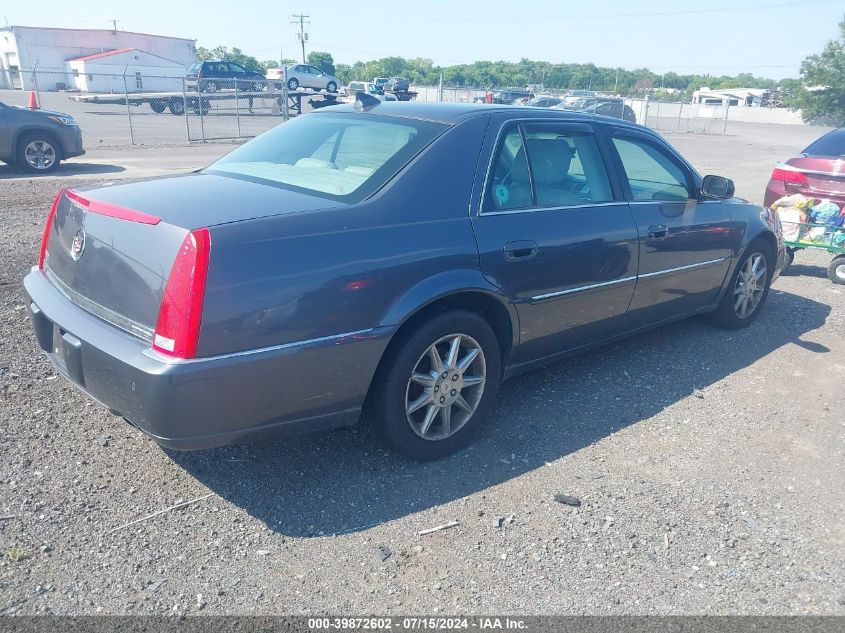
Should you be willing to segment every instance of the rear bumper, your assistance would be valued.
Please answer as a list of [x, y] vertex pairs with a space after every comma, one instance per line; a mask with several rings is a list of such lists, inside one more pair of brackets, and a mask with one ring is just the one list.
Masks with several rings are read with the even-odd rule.
[[176, 363], [151, 351], [148, 343], [118, 329], [77, 307], [55, 288], [37, 268], [24, 278], [24, 293], [39, 346], [46, 353], [57, 370], [93, 398], [134, 425], [161, 445], [182, 450], [206, 448], [273, 436], [345, 426], [357, 422], [373, 373], [392, 333], [384, 328], [278, 346], [273, 348]]

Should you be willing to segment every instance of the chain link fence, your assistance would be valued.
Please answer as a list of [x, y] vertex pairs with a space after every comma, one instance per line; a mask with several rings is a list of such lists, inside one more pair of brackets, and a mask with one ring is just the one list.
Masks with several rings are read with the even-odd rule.
[[[758, 123], [801, 124], [800, 115], [781, 108], [746, 107], [726, 104], [718, 105], [695, 104], [678, 101], [661, 100], [639, 97], [600, 96], [596, 97], [599, 102], [621, 102], [624, 107], [608, 107], [599, 112], [607, 116], [625, 118], [659, 131], [673, 133], [728, 134], [730, 121]], [[479, 89], [430, 86], [414, 86], [413, 91], [417, 93], [416, 100], [434, 102], [484, 102], [486, 90]], [[566, 98], [566, 92], [558, 91], [536, 96]]]
[[[0, 71], [0, 100], [11, 105], [28, 106], [30, 91], [36, 93], [41, 108], [70, 114], [79, 122], [87, 148], [133, 145], [174, 145], [198, 142], [236, 142], [254, 137], [301, 112], [335, 103], [335, 95], [300, 90], [288, 92], [284, 80], [229, 78], [214, 82], [212, 92], [208, 86], [186, 80], [180, 67], [140, 70], [112, 67], [114, 72], [89, 73], [79, 69], [29, 69], [16, 72]], [[667, 133], [725, 134], [730, 132], [730, 120], [766, 123], [800, 123], [796, 114], [780, 109], [695, 104], [626, 97], [621, 99], [625, 107], [612, 109], [607, 112]], [[413, 86], [416, 101], [462, 103], [483, 102], [487, 91], [480, 89], [440, 86]]]
[[112, 147], [126, 145], [170, 145], [196, 142], [237, 141], [255, 137], [303, 110], [332, 103], [334, 96], [303, 90], [289, 92], [283, 80], [262, 80], [229, 78], [215, 83], [212, 90], [179, 74], [130, 72], [73, 74], [65, 71], [42, 70], [22, 71], [10, 85], [25, 84], [30, 90], [0, 89], [0, 100], [10, 105], [29, 106], [31, 92], [35, 94], [40, 108], [65, 113], [74, 117], [81, 127], [86, 147]]

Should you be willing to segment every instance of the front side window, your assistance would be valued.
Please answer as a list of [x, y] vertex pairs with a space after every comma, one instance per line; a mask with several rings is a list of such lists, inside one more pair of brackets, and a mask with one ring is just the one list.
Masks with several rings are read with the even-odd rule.
[[644, 141], [632, 139], [613, 138], [613, 142], [622, 162], [634, 201], [685, 201], [692, 197], [688, 188], [686, 172], [664, 151], [653, 144]]
[[350, 203], [359, 202], [377, 190], [391, 178], [411, 159], [446, 129], [446, 125], [430, 122], [367, 114], [325, 114], [319, 113], [295, 118], [241, 146], [205, 169], [210, 173], [232, 176]]
[[505, 130], [495, 155], [485, 197], [484, 211], [533, 208], [552, 208], [608, 202], [613, 199], [608, 177], [594, 138], [591, 133], [571, 131], [553, 124], [527, 123], [523, 126], [512, 124]]
[[245, 73], [245, 69], [237, 64], [232, 63], [228, 63], [229, 71], [235, 74], [243, 74]]

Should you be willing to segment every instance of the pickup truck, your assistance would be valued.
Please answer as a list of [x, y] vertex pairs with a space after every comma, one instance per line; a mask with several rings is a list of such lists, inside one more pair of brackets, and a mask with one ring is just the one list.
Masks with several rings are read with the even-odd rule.
[[356, 92], [362, 91], [383, 101], [398, 101], [397, 97], [392, 94], [384, 94], [373, 82], [355, 81], [350, 81], [349, 84], [341, 89], [341, 93], [347, 97], [350, 101], [354, 100]]

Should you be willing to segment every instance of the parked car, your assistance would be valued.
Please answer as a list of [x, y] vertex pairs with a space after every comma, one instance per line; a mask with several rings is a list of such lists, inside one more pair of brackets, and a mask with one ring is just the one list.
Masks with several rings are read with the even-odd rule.
[[384, 83], [385, 85], [389, 80], [389, 78], [379, 77], [377, 77], [372, 80], [373, 85], [374, 83], [378, 89], [383, 92]]
[[301, 87], [316, 90], [325, 90], [330, 93], [336, 92], [341, 83], [336, 77], [325, 73], [319, 68], [313, 65], [301, 64], [286, 67], [287, 77], [287, 84], [288, 90], [294, 91]]
[[578, 111], [588, 114], [606, 116], [623, 119], [632, 123], [636, 123], [636, 116], [633, 110], [630, 106], [626, 105], [621, 101], [611, 101], [594, 104]]
[[0, 102], [0, 160], [24, 171], [35, 173], [47, 173], [55, 170], [62, 160], [85, 154], [80, 127], [73, 117], [63, 113], [46, 110], [10, 106]]
[[410, 88], [410, 84], [408, 79], [399, 77], [391, 77], [388, 81], [383, 84], [382, 89], [386, 92], [407, 92]]
[[351, 81], [348, 85], [342, 88], [341, 92], [346, 96], [353, 100], [358, 92], [363, 92], [376, 98], [382, 101], [398, 101], [397, 97], [392, 94], [387, 94], [382, 91], [372, 82], [356, 81]]
[[597, 93], [591, 90], [584, 90], [576, 89], [568, 92], [563, 98], [563, 105], [557, 106], [564, 109], [576, 101], [583, 98], [596, 97]]
[[526, 105], [533, 107], [550, 108], [556, 106], [562, 103], [562, 99], [555, 97], [536, 97], [527, 101]]
[[260, 73], [248, 70], [235, 62], [216, 60], [195, 61], [186, 72], [187, 85], [201, 92], [214, 93], [223, 89], [229, 89], [255, 91], [263, 91], [267, 84], [266, 78]]
[[845, 208], [845, 128], [839, 128], [825, 134], [812, 143], [799, 154], [774, 168], [764, 194], [764, 203], [768, 208], [781, 197], [799, 193], [807, 197], [829, 199], [838, 204], [841, 208]]
[[165, 446], [189, 450], [292, 432], [350, 425], [363, 418], [388, 445], [414, 459], [438, 459], [466, 444], [492, 409], [500, 381], [576, 352], [691, 315], [706, 313], [725, 328], [742, 328], [758, 318], [784, 254], [776, 214], [734, 197], [734, 183], [720, 176], [701, 176], [658, 134], [631, 124], [556, 111], [463, 104], [367, 101], [299, 116], [242, 145], [203, 170], [171, 177], [60, 190], [47, 218], [38, 264], [24, 279], [25, 300], [39, 344], [57, 370], [98, 401]]
[[534, 93], [529, 90], [516, 88], [507, 88], [493, 93], [492, 99], [493, 103], [500, 104], [511, 105], [517, 100], [523, 98], [534, 98]]

